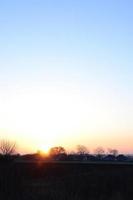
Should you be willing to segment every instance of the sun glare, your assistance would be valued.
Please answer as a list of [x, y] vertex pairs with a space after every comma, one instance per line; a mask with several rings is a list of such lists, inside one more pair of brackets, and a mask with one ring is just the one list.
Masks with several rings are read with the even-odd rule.
[[49, 146], [51, 145], [44, 145], [46, 146], [41, 146], [40, 149], [41, 152], [45, 154], [48, 154], [51, 147]]

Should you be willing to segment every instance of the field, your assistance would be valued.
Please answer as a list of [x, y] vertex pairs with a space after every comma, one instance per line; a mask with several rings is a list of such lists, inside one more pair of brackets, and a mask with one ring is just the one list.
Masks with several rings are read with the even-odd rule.
[[5, 200], [55, 200], [118, 200], [128, 200], [133, 199], [133, 165], [117, 164], [92, 163], [93, 164], [87, 163], [60, 163], [55, 163], [9, 163], [5, 163], [0, 165], [0, 199]]

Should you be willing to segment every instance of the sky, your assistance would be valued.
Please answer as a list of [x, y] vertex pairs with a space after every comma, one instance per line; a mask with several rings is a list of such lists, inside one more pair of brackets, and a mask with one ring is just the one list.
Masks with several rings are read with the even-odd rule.
[[133, 1], [131, 0], [58, 0], [0, 0], [0, 138], [6, 138], [17, 142], [19, 152], [35, 152], [39, 149], [43, 150], [52, 146], [61, 145], [68, 149], [73, 149], [78, 144], [82, 144], [92, 150], [98, 146], [102, 146], [105, 148], [117, 148], [120, 152], [133, 153], [133, 11]]

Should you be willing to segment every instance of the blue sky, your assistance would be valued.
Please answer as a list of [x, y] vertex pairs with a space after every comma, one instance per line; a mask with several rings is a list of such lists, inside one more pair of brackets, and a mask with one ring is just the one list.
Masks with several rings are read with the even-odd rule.
[[[48, 133], [53, 139], [53, 146], [59, 143], [68, 146], [66, 141], [72, 140], [70, 147], [80, 143], [93, 147], [98, 144], [103, 146], [110, 145], [119, 148], [124, 151], [133, 151], [131, 143], [127, 149], [128, 140], [133, 139], [133, 127], [132, 123], [133, 115], [133, 58], [133, 2], [130, 0], [113, 0], [109, 1], [101, 0], [95, 0], [91, 1], [87, 0], [51, 0], [47, 1], [43, 0], [14, 1], [4, 0], [0, 2], [0, 103], [0, 107], [2, 111], [0, 115], [1, 123], [0, 129], [2, 137], [15, 138], [20, 143], [22, 138], [26, 149], [26, 141], [30, 141], [30, 137], [34, 135], [32, 143], [33, 149], [39, 148], [40, 142]], [[40, 133], [40, 140], [35, 136], [38, 125]], [[46, 129], [42, 120], [43, 116], [49, 125]], [[39, 119], [30, 117], [37, 114], [41, 117]], [[49, 124], [55, 124], [56, 120], [56, 124], [52, 130]], [[59, 122], [63, 117], [62, 129]], [[49, 112], [54, 118], [47, 118]], [[28, 126], [25, 118], [26, 114], [28, 117]], [[51, 139], [47, 137], [46, 144]], [[46, 116], [43, 114], [47, 109]], [[62, 108], [59, 107], [62, 102]], [[80, 115], [78, 119], [75, 116]], [[68, 135], [65, 130], [69, 131]], [[44, 100], [40, 102], [40, 98]], [[18, 128], [15, 124], [19, 124]]]

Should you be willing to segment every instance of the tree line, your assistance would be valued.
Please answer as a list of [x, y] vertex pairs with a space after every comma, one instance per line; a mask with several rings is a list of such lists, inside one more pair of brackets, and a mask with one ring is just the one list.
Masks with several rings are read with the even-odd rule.
[[[0, 152], [1, 154], [6, 156], [7, 155], [12, 155], [16, 153], [17, 153], [16, 148], [16, 142], [13, 142], [9, 140], [1, 140], [0, 143]], [[104, 148], [102, 147], [98, 147], [94, 150], [94, 154], [97, 155], [102, 155], [106, 153], [110, 154], [115, 155], [113, 156], [117, 156], [118, 155], [118, 151], [119, 150], [115, 149], [108, 148], [107, 152], [105, 152]], [[77, 145], [76, 147], [76, 151], [73, 151], [69, 153], [72, 154], [85, 155], [90, 154], [90, 152], [88, 148], [86, 146], [82, 145]], [[67, 152], [65, 148], [61, 146], [57, 146], [55, 147], [51, 147], [49, 151], [49, 155], [53, 156], [54, 155], [63, 154], [67, 154]], [[39, 154], [39, 151], [38, 152]]]
[[90, 152], [88, 148], [84, 145], [77, 145], [75, 149], [75, 151], [72, 151], [68, 152], [64, 147], [60, 146], [51, 147], [49, 150], [49, 151], [48, 155], [46, 155], [40, 151], [36, 152], [38, 153], [21, 155], [17, 152], [17, 147], [16, 142], [15, 142], [8, 140], [1, 140], [0, 143], [0, 154], [1, 158], [7, 159], [12, 158], [17, 158], [31, 160], [41, 159], [42, 160], [60, 160], [58, 161], [65, 160], [63, 161], [72, 160], [70, 161], [78, 160], [82, 161], [89, 160], [87, 161], [104, 160], [114, 161], [116, 160], [121, 161], [125, 161], [129, 160], [129, 157], [119, 153], [120, 152], [116, 149], [113, 149], [109, 148], [105, 151], [106, 150], [102, 147], [98, 147], [94, 149], [93, 153]]

